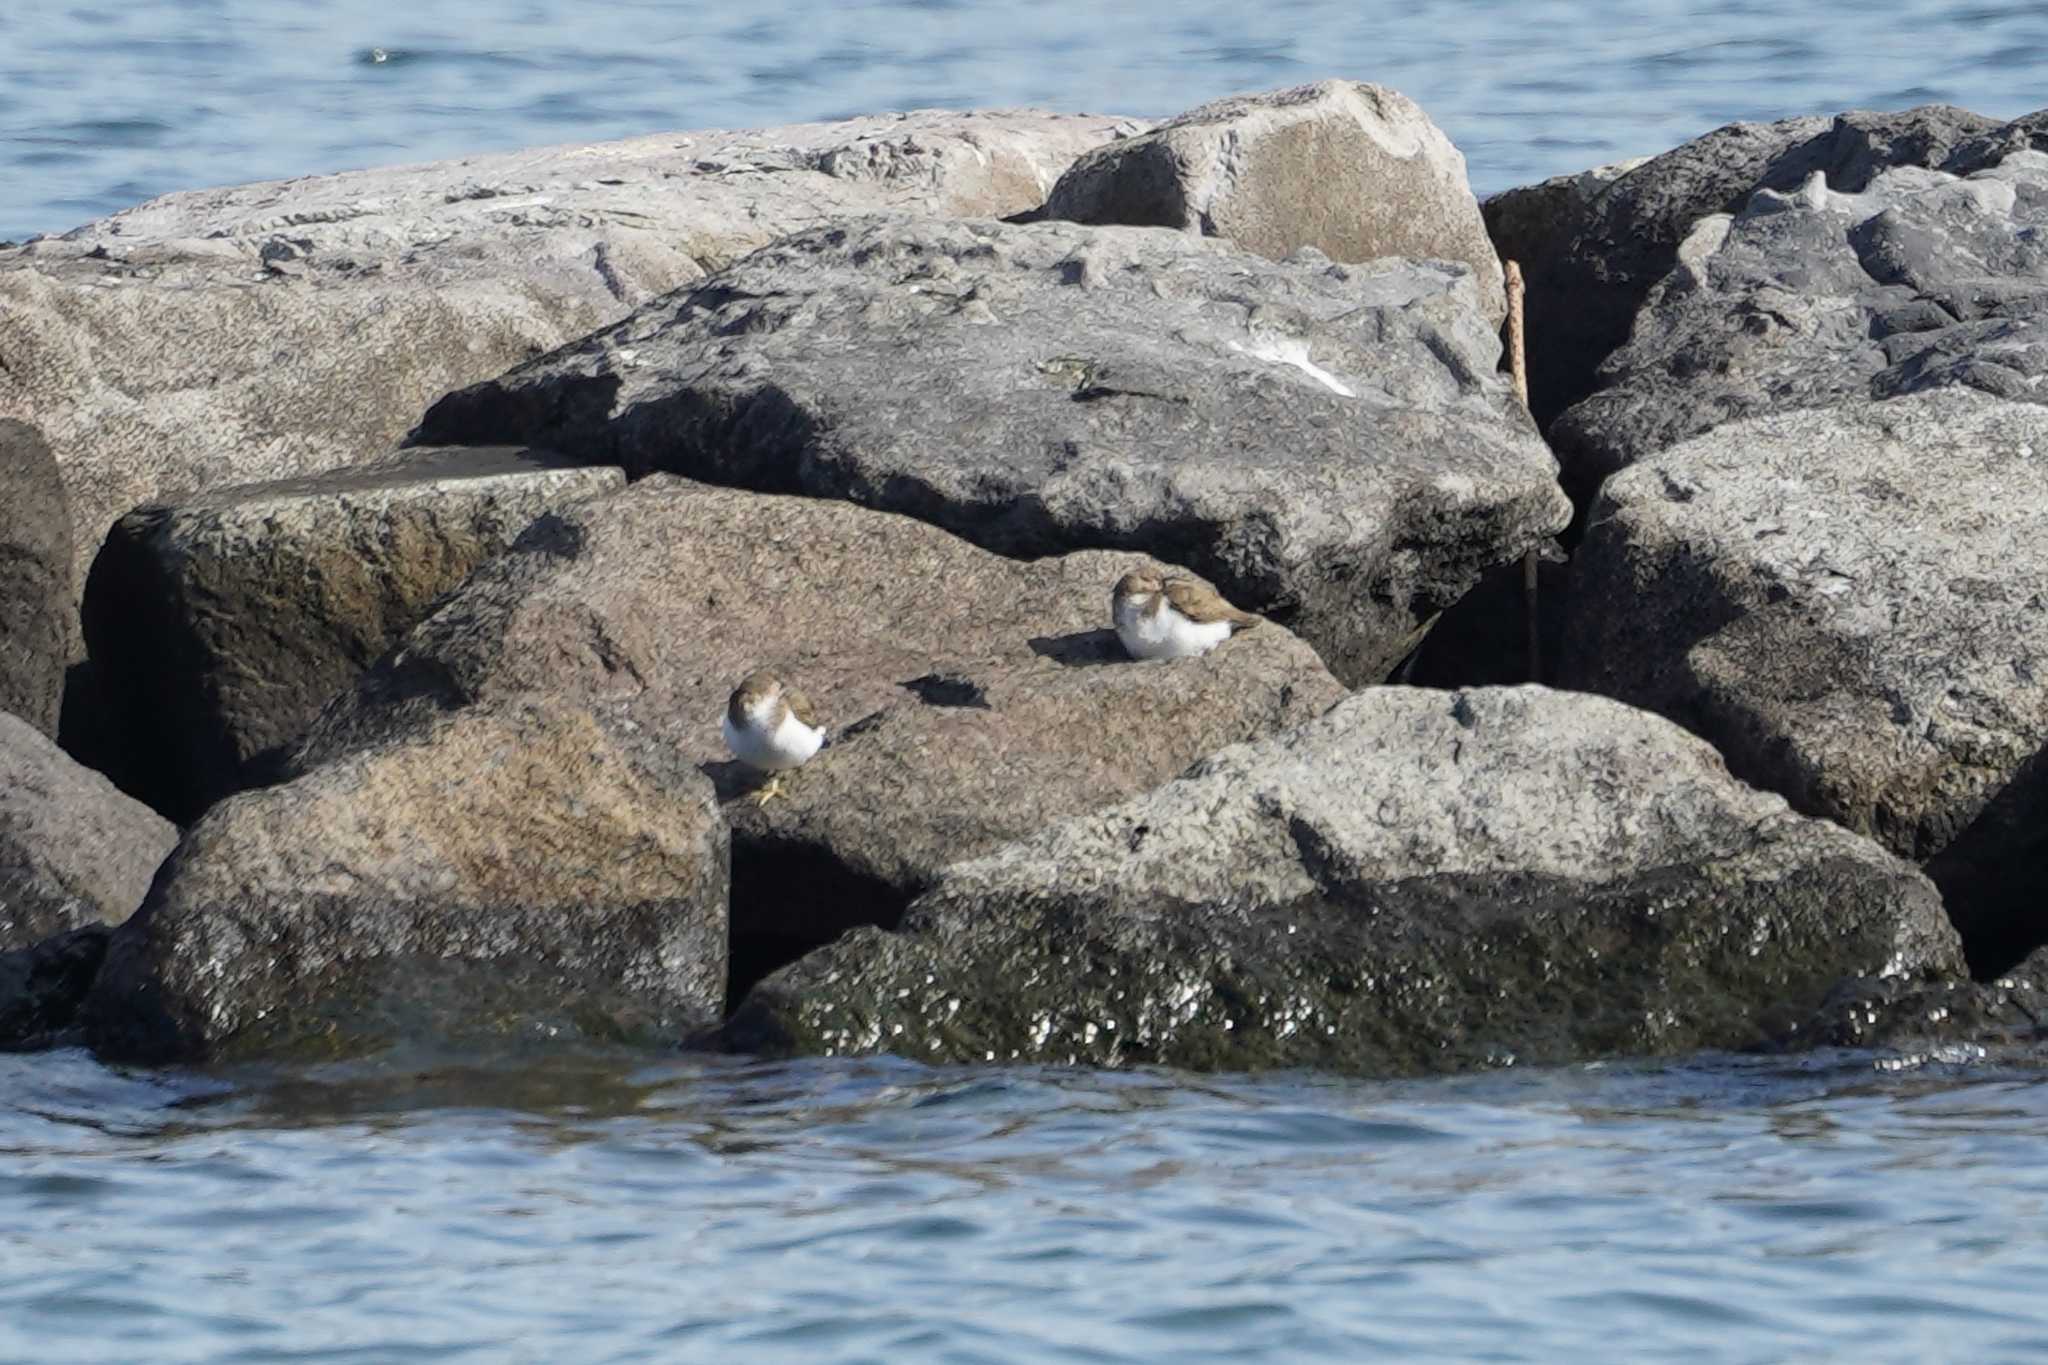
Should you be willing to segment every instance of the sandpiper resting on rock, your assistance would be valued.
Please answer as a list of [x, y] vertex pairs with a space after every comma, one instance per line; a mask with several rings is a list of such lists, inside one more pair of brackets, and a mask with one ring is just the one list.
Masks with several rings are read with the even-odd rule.
[[826, 735], [808, 698], [767, 669], [751, 672], [731, 694], [722, 721], [723, 739], [735, 757], [749, 767], [772, 775], [755, 797], [762, 806], [782, 793], [782, 773], [802, 766], [820, 750]]
[[1135, 570], [1122, 576], [1112, 592], [1112, 613], [1116, 632], [1126, 651], [1135, 659], [1173, 659], [1202, 655], [1227, 639], [1235, 631], [1256, 625], [1261, 618], [1234, 607], [1210, 587], [1190, 579]]

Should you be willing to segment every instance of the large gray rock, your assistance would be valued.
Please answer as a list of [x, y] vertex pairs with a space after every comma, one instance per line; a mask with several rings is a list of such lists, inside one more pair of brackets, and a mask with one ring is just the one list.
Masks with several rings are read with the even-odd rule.
[[1230, 239], [1246, 249], [1278, 260], [1307, 245], [1343, 263], [1394, 257], [1459, 261], [1471, 267], [1485, 314], [1497, 325], [1505, 313], [1501, 270], [1469, 184], [1463, 156], [1417, 104], [1397, 91], [1358, 82], [1330, 80], [1285, 90], [1230, 98], [1204, 105], [1142, 134], [1114, 141], [1083, 156], [1061, 177], [1045, 205], [1045, 216], [1087, 223], [1167, 227]]
[[105, 777], [72, 761], [48, 736], [12, 715], [0, 712], [0, 951], [27, 947], [54, 935], [89, 924], [118, 924], [140, 905], [159, 866], [178, 839], [175, 827], [118, 790]]
[[0, 416], [23, 416], [43, 428], [64, 471], [79, 531], [77, 582], [109, 525], [130, 508], [229, 484], [304, 475], [361, 462], [385, 452], [433, 399], [620, 318], [640, 302], [694, 279], [787, 232], [838, 216], [887, 210], [1002, 216], [1037, 206], [1073, 157], [1133, 123], [1033, 112], [925, 112], [745, 131], [679, 132], [174, 194], [0, 256]]
[[2048, 938], [2048, 903], [2039, 895], [2048, 821], [2048, 408], [1952, 390], [1735, 422], [1648, 459], [1608, 481], [1575, 562], [1564, 681], [1664, 713], [1716, 744], [1739, 776], [1788, 796], [1795, 807], [1870, 834], [1900, 854], [1927, 862], [1979, 970], [1994, 972]]
[[102, 695], [123, 742], [110, 747], [122, 785], [174, 819], [187, 824], [214, 801], [263, 779], [266, 760], [299, 738], [320, 708], [413, 627], [437, 598], [507, 544], [544, 510], [624, 486], [621, 470], [579, 466], [545, 452], [515, 449], [421, 449], [319, 476], [211, 490], [179, 504], [140, 508], [119, 520], [94, 566], [84, 602], [84, 625]]
[[1585, 487], [1655, 451], [1726, 421], [1866, 396], [1883, 398], [1953, 384], [2009, 397], [2048, 400], [2048, 182], [2048, 153], [2022, 151], [1966, 178], [1910, 167], [1883, 172], [1858, 195], [1829, 191], [1819, 171], [1793, 194], [1759, 190], [1739, 214], [1705, 218], [1681, 248], [1678, 268], [1650, 294], [1628, 342], [1602, 368], [1603, 389], [1565, 413], [1550, 430], [1571, 483]]
[[554, 513], [478, 574], [322, 717], [297, 760], [307, 767], [422, 726], [450, 708], [537, 693], [608, 707], [691, 763], [706, 765], [729, 796], [753, 786], [724, 751], [719, 722], [730, 689], [757, 666], [775, 667], [807, 694], [836, 739], [767, 805], [734, 801], [734, 935], [771, 960], [826, 940], [853, 923], [887, 922], [948, 863], [1158, 784], [1212, 750], [1316, 716], [1343, 692], [1306, 645], [1272, 623], [1247, 630], [1205, 658], [1142, 665], [1125, 660], [1108, 626], [1110, 588], [1125, 571], [1157, 562], [1106, 551], [1021, 563], [988, 553], [921, 522], [829, 501], [759, 495], [656, 476], [617, 496]]
[[142, 909], [116, 933], [82, 1016], [88, 1039], [104, 1056], [145, 1061], [355, 1052], [417, 1039], [503, 1045], [565, 1036], [662, 1043], [718, 1017], [727, 963], [728, 838], [708, 781], [657, 742], [576, 707], [529, 698], [445, 717], [391, 743], [353, 753], [293, 782], [222, 801], [186, 834]]
[[1659, 718], [1600, 699], [1531, 687], [1450, 693], [1391, 687], [1362, 690], [1319, 719], [1280, 736], [1223, 751], [1159, 790], [951, 868], [894, 933], [863, 929], [763, 980], [727, 1024], [723, 1042], [738, 1049], [829, 1053], [891, 1051], [919, 1059], [1145, 1063], [1217, 1068], [1308, 1067], [1389, 1074], [1743, 1045], [1773, 1032], [1779, 1017], [1803, 1018], [1844, 977], [1959, 972], [1961, 956], [1934, 889], [1916, 870], [1867, 841], [1733, 781], [1711, 748]]
[[[1595, 372], [1605, 358], [1628, 339], [1636, 314], [1652, 288], [1677, 265], [1679, 247], [1705, 216], [1736, 211], [1759, 189], [1793, 191], [1819, 171], [1836, 191], [1861, 191], [1879, 171], [1896, 165], [1940, 166], [1964, 143], [1998, 128], [1997, 121], [1947, 106], [1927, 106], [1899, 112], [1847, 112], [1835, 118], [1803, 117], [1767, 124], [1733, 123], [1635, 166], [1588, 198], [1563, 193], [1540, 196], [1559, 219], [1543, 232], [1529, 231], [1525, 218], [1515, 240], [1495, 239], [1503, 257], [1519, 259], [1529, 284], [1527, 301], [1532, 409], [1543, 426], [1596, 388]], [[1521, 196], [1503, 195], [1488, 222], [1507, 228]], [[1592, 488], [1574, 488], [1575, 496], [1590, 496]]]
[[436, 404], [411, 440], [428, 443], [534, 442], [638, 473], [664, 469], [713, 482], [843, 499], [912, 514], [1007, 555], [1034, 557], [1090, 546], [1144, 551], [1213, 579], [1240, 606], [1274, 615], [1312, 643], [1347, 684], [1383, 679], [1435, 612], [1459, 598], [1482, 574], [1560, 529], [1569, 515], [1552, 459], [1496, 370], [1499, 343], [1463, 266], [1393, 260], [1343, 267], [1311, 254], [1277, 263], [1213, 240], [1153, 229], [897, 219], [828, 228], [789, 238], [601, 333]]
[[73, 617], [71, 517], [60, 473], [42, 435], [27, 423], [0, 419], [0, 710], [24, 719], [54, 739], [56, 735], [66, 666], [71, 654], [70, 623]]

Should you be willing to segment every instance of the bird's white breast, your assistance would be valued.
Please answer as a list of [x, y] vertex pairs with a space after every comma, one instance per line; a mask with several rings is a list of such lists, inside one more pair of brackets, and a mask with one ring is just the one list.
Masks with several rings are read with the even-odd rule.
[[1116, 631], [1125, 648], [1133, 657], [1143, 659], [1171, 659], [1197, 656], [1208, 652], [1230, 636], [1232, 628], [1227, 620], [1198, 625], [1168, 605], [1148, 614], [1134, 601], [1117, 602], [1114, 616]]
[[768, 719], [776, 709], [771, 702], [751, 708], [745, 714], [745, 723], [736, 725], [728, 711], [722, 722], [723, 734], [728, 747], [737, 759], [764, 772], [798, 768], [815, 755], [822, 745], [825, 733], [823, 728], [806, 725], [791, 712], [783, 709], [779, 723], [770, 728]]

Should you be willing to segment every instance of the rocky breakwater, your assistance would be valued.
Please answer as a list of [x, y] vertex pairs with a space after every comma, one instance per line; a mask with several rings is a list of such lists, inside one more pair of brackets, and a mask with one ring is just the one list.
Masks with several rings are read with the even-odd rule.
[[950, 868], [893, 931], [862, 929], [763, 980], [725, 1026], [723, 1041], [743, 1050], [832, 1054], [889, 1051], [924, 1060], [1149, 1063], [1225, 1069], [1307, 1066], [1388, 1074], [1745, 1045], [1784, 1030], [1847, 979], [1955, 978], [1961, 956], [1935, 889], [1913, 867], [1866, 840], [1735, 781], [1709, 746], [1658, 718], [1607, 700], [1530, 688], [1445, 692], [1370, 688], [1291, 732], [1219, 752], [1160, 789]]
[[541, 450], [464, 448], [415, 450], [327, 474], [213, 490], [180, 503], [139, 508], [118, 521], [93, 566], [83, 605], [83, 623], [99, 679], [104, 740], [101, 764], [129, 790], [180, 823], [190, 823], [218, 798], [273, 777], [275, 763], [301, 736], [320, 708], [404, 635], [442, 594], [503, 548], [544, 510], [624, 486], [619, 470], [575, 465]]
[[[1263, 623], [1202, 658], [1135, 664], [1108, 628], [1110, 588], [1127, 570], [1164, 567], [1139, 555], [1094, 551], [1020, 564], [909, 518], [822, 500], [764, 495], [655, 476], [622, 493], [551, 513], [478, 573], [321, 717], [294, 762], [316, 777], [343, 756], [464, 708], [541, 695], [603, 710], [717, 780], [733, 837], [732, 927], [742, 980], [860, 923], [888, 923], [951, 862], [1164, 782], [1207, 753], [1316, 716], [1343, 694], [1310, 648], [1278, 625]], [[766, 665], [806, 692], [833, 738], [768, 804], [751, 799], [757, 782], [726, 755], [718, 723], [735, 683]]]
[[171, 194], [71, 231], [0, 250], [0, 415], [40, 427], [62, 472], [78, 532], [70, 578], [76, 592], [108, 526], [132, 508], [238, 484], [315, 474], [382, 456], [436, 397], [585, 334], [787, 232], [831, 218], [887, 210], [999, 216], [1036, 208], [1073, 158], [1137, 123], [1039, 112], [925, 112], [743, 131], [698, 130]]
[[574, 1038], [661, 1044], [720, 1016], [726, 976], [728, 837], [708, 780], [663, 745], [605, 714], [530, 697], [429, 718], [285, 784], [223, 800], [185, 834], [138, 912], [115, 932], [81, 1015], [86, 1036], [103, 1057], [145, 1061], [349, 1054], [420, 1039], [502, 1048]]
[[1309, 250], [1276, 263], [1219, 241], [1160, 229], [885, 218], [797, 233], [583, 341], [435, 404], [411, 439], [424, 443], [533, 442], [638, 475], [661, 470], [758, 490], [796, 492], [912, 514], [1005, 555], [1032, 558], [1092, 547], [1136, 550], [1200, 572], [1242, 607], [1272, 615], [1314, 645], [1338, 677], [1353, 685], [1383, 679], [1435, 617], [1493, 565], [1514, 559], [1564, 526], [1569, 511], [1550, 456], [1498, 372], [1499, 342], [1469, 266], [1395, 259], [1343, 266]]
[[1240, 247], [1277, 260], [1308, 246], [1341, 263], [1397, 257], [1459, 261], [1471, 269], [1481, 308], [1496, 325], [1505, 315], [1502, 270], [1467, 178], [1464, 157], [1418, 105], [1397, 91], [1359, 82], [1330, 81], [1213, 102], [1084, 154], [1058, 179], [1042, 216], [1085, 223], [1167, 227], [1230, 240]]
[[[1790, 194], [1819, 176], [1835, 192], [1862, 192], [1877, 174], [1894, 167], [1980, 169], [2023, 140], [2004, 133], [1996, 120], [1945, 105], [1891, 112], [1851, 111], [1832, 118], [1809, 116], [1768, 123], [1733, 123], [1659, 155], [1503, 192], [1482, 205], [1488, 232], [1502, 260], [1518, 260], [1528, 281], [1531, 407], [1547, 429], [1558, 414], [1609, 382], [1597, 372], [1610, 355], [1625, 344], [1648, 296], [1679, 264], [1681, 247], [1703, 218], [1739, 212], [1760, 189]], [[1573, 487], [1582, 503], [1593, 487]]]
[[1745, 417], [1959, 385], [2026, 402], [2042, 396], [2048, 351], [2048, 153], [2022, 149], [1965, 176], [1907, 166], [1878, 173], [1857, 194], [1835, 191], [1818, 170], [1792, 191], [1757, 190], [1738, 212], [1703, 217], [1679, 246], [1677, 266], [1649, 294], [1627, 343], [1604, 361], [1598, 391], [1563, 414], [1550, 430], [1571, 485], [1581, 488], [1688, 437]]
[[2039, 893], [2048, 821], [2048, 407], [1953, 389], [1734, 422], [1651, 457], [1606, 482], [1575, 564], [1565, 674], [1572, 683], [1665, 713], [1716, 744], [1736, 772], [1928, 866], [1981, 972], [1997, 972], [2048, 939], [2048, 914]]
[[70, 760], [49, 737], [13, 715], [0, 711], [0, 1049], [43, 1043], [67, 1026], [100, 961], [109, 929], [127, 919], [142, 901], [157, 870], [177, 839], [176, 828], [116, 789], [106, 778]]

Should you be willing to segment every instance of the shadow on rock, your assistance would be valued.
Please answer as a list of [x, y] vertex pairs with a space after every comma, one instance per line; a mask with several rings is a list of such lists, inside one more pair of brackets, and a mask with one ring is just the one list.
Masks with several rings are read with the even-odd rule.
[[1067, 667], [1086, 667], [1131, 662], [1113, 630], [1096, 629], [1055, 636], [1032, 637], [1028, 643], [1034, 653]]

